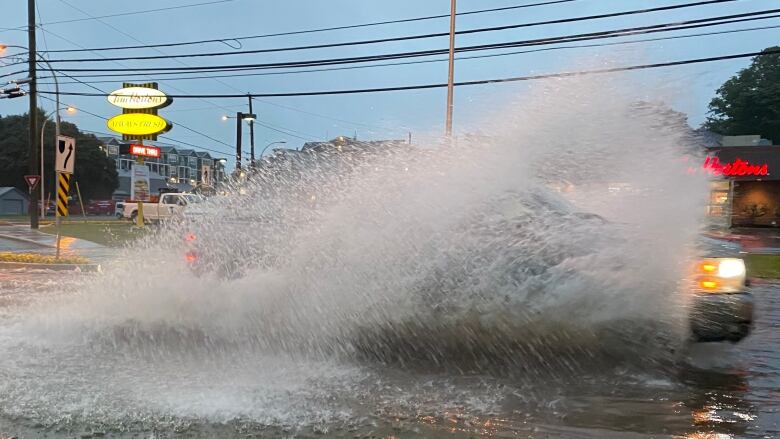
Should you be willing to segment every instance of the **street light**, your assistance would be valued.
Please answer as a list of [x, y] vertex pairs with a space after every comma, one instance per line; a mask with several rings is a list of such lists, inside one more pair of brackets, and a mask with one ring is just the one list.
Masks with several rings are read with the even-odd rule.
[[[44, 204], [45, 197], [44, 180], [44, 136], [45, 128], [49, 118], [56, 112], [62, 109], [56, 109], [45, 116], [42, 125], [40, 139], [40, 189], [41, 215], [41, 218], [45, 218], [46, 207]], [[72, 115], [76, 113], [77, 109], [71, 105], [63, 108], [66, 112]]]
[[[256, 114], [251, 113], [247, 113], [237, 112], [235, 117], [231, 117], [226, 115], [221, 116], [223, 121], [235, 118], [237, 123], [236, 126], [236, 170], [241, 170], [241, 154], [242, 132], [242, 128], [241, 121], [244, 120], [248, 121], [251, 125], [257, 118]], [[253, 155], [254, 151], [251, 151], [251, 156], [252, 160], [254, 159]], [[252, 144], [254, 143], [252, 138]]]
[[[31, 36], [29, 48], [15, 45], [0, 45], [0, 53], [8, 48], [16, 48], [30, 51], [29, 61], [30, 65], [30, 108], [29, 112], [30, 156], [30, 172], [34, 172], [35, 163], [34, 154], [37, 152], [33, 144], [37, 139], [34, 130], [37, 108], [36, 93], [37, 86], [36, 65], [33, 54], [47, 65], [51, 73], [55, 83], [55, 111], [56, 115], [55, 142], [60, 135], [60, 94], [57, 74], [47, 59], [39, 53], [35, 51], [34, 40], [34, 21], [30, 25], [31, 27], [29, 31]], [[32, 229], [38, 229], [38, 219], [37, 214], [34, 209], [30, 209], [30, 224]], [[28, 13], [32, 18], [28, 17], [28, 19], [34, 19], [34, 10], [30, 9]], [[57, 257], [59, 257], [59, 233], [58, 235]], [[36, 203], [35, 196], [32, 196], [30, 202]], [[57, 217], [58, 225], [59, 231], [59, 217]], [[43, 169], [40, 169], [42, 180], [42, 176]], [[42, 205], [44, 200], [40, 200]]]

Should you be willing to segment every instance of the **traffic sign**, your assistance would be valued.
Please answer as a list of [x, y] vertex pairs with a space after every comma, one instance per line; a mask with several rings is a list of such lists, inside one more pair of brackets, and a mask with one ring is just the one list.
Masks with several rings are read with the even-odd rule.
[[56, 216], [60, 217], [63, 216], [68, 216], [68, 197], [70, 186], [70, 175], [62, 173], [58, 175], [57, 195], [56, 210]]
[[31, 192], [34, 188], [35, 189], [41, 178], [40, 175], [25, 175], [24, 178], [27, 183], [29, 189]]
[[57, 140], [56, 155], [56, 171], [63, 173], [72, 174], [73, 172], [75, 160], [75, 152], [76, 143], [74, 138], [63, 136], [58, 136]]

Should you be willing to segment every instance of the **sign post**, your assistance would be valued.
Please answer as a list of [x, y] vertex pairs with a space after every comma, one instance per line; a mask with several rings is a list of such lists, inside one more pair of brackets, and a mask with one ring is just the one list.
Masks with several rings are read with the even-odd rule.
[[138, 207], [136, 222], [138, 227], [144, 227], [143, 201], [149, 199], [150, 191], [150, 183], [148, 175], [148, 169], [144, 164], [144, 157], [160, 158], [160, 149], [156, 147], [143, 145], [143, 140], [157, 140], [157, 135], [164, 133], [172, 129], [172, 123], [157, 115], [157, 109], [170, 105], [173, 101], [166, 94], [158, 89], [157, 83], [137, 84], [124, 83], [122, 88], [111, 93], [108, 97], [109, 103], [123, 109], [122, 114], [113, 117], [107, 121], [108, 128], [123, 135], [123, 141], [138, 140], [140, 144], [130, 144], [129, 154], [136, 156], [136, 162], [131, 175], [131, 199], [138, 197], [137, 201]]
[[76, 143], [74, 138], [63, 136], [57, 136], [57, 147], [55, 153], [55, 166], [57, 186], [57, 199], [56, 216], [55, 220], [56, 224], [56, 257], [58, 260], [60, 256], [61, 238], [61, 218], [68, 215], [68, 196], [70, 188], [70, 180], [74, 170]]

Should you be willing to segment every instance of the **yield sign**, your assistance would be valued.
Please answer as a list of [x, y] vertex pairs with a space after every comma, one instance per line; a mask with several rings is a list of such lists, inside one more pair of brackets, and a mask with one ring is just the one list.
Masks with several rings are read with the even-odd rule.
[[29, 190], [31, 190], [35, 189], [41, 178], [39, 175], [25, 175], [24, 178], [27, 183]]

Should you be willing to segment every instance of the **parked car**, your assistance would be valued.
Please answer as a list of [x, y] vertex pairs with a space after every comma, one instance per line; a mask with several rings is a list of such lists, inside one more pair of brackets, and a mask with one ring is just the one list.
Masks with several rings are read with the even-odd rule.
[[91, 200], [85, 207], [88, 214], [93, 215], [114, 215], [115, 211], [115, 204], [113, 200]]
[[[163, 193], [157, 202], [144, 202], [143, 215], [145, 221], [157, 221], [171, 219], [181, 216], [185, 210], [192, 210], [189, 206], [203, 202], [203, 198], [198, 195], [185, 193]], [[138, 214], [138, 203], [133, 201], [129, 201], [124, 203], [123, 217], [135, 221]]]

